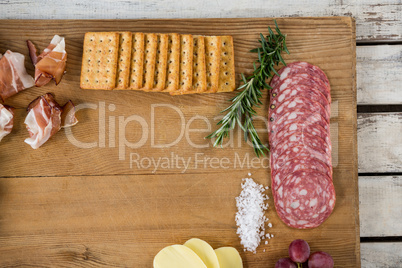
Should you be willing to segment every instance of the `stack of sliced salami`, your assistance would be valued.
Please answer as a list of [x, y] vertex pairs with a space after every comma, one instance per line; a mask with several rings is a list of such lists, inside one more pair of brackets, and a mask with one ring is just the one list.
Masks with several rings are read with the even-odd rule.
[[335, 205], [336, 198], [332, 178], [331, 148], [330, 135], [330, 105], [331, 101], [329, 80], [321, 69], [306, 62], [294, 62], [283, 68], [278, 72], [281, 76], [274, 76], [270, 84], [272, 88], [270, 95], [269, 120], [269, 136], [271, 156], [271, 173], [272, 189], [276, 210], [281, 220], [289, 226], [301, 229], [317, 227], [329, 217]]

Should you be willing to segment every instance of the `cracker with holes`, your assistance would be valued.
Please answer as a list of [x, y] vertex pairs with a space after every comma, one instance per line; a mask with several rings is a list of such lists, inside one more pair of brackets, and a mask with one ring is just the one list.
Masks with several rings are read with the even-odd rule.
[[181, 35], [180, 38], [181, 43], [180, 54], [180, 60], [179, 83], [179, 91], [170, 92], [173, 95], [180, 94], [184, 94], [192, 89], [193, 65], [193, 35]]
[[143, 85], [142, 90], [147, 91], [152, 90], [153, 88], [154, 82], [155, 68], [157, 49], [157, 35], [153, 33], [149, 33], [151, 34], [145, 34], [145, 41], [144, 60], [144, 64]]
[[219, 76], [220, 72], [219, 70], [220, 66], [221, 48], [221, 36], [205, 36], [205, 42], [206, 70], [207, 78], [206, 76], [207, 82], [207, 90], [202, 93], [214, 93], [218, 91], [219, 83]]
[[175, 95], [182, 94], [189, 94], [200, 93], [206, 90], [207, 86], [206, 85], [206, 77], [205, 54], [205, 40], [204, 36], [193, 36], [193, 69], [192, 86], [190, 90], [171, 93]]
[[145, 37], [144, 33], [134, 33], [132, 37], [131, 63], [130, 72], [129, 85], [129, 89], [138, 90], [142, 88], [143, 77], [144, 53], [144, 41]]
[[165, 88], [166, 78], [167, 69], [168, 53], [168, 35], [166, 34], [158, 34], [157, 37], [157, 46], [156, 63], [156, 67], [154, 79], [154, 85], [153, 90], [157, 91], [161, 91]]
[[111, 90], [115, 88], [119, 43], [119, 33], [115, 32], [89, 32], [85, 34], [84, 41], [83, 55], [80, 82], [80, 87], [83, 89], [92, 89]]
[[168, 34], [168, 45], [167, 60], [168, 58], [167, 65], [167, 74], [164, 92], [170, 92], [175, 91], [179, 89], [179, 75], [180, 63], [179, 65], [180, 59], [180, 35], [176, 33], [171, 33], [173, 34]]
[[234, 57], [234, 53], [233, 40], [232, 36], [221, 36], [221, 57], [220, 64], [219, 85], [218, 92], [229, 92], [234, 91], [236, 87], [235, 84], [235, 74]]
[[129, 85], [130, 65], [131, 58], [132, 38], [132, 33], [130, 32], [122, 32], [118, 34], [120, 35], [119, 40], [118, 62], [116, 83], [116, 88], [114, 89], [128, 89]]
[[206, 76], [205, 53], [205, 37], [203, 36], [195, 36], [194, 39], [193, 65], [193, 82], [192, 89], [191, 93], [201, 93], [205, 91], [206, 91], [207, 87]]

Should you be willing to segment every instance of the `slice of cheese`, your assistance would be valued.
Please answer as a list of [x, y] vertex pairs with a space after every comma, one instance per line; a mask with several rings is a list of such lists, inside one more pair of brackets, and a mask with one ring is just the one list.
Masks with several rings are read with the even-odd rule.
[[188, 267], [195, 268], [207, 268], [206, 266], [197, 254], [189, 248], [183, 245], [174, 245], [163, 248], [155, 257], [153, 263], [153, 268], [190, 268]]
[[193, 238], [184, 243], [184, 245], [192, 250], [200, 257], [202, 261], [206, 264], [207, 268], [220, 268], [219, 264], [218, 259], [213, 249], [208, 243], [203, 240], [197, 238]]
[[220, 247], [222, 248], [215, 249], [215, 252], [219, 262], [220, 268], [243, 268], [242, 260], [241, 257], [236, 249], [232, 247]]

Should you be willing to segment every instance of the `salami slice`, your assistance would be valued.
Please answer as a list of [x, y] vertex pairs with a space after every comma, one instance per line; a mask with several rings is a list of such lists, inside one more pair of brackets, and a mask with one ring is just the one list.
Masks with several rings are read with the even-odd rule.
[[280, 105], [276, 106], [273, 104], [270, 105], [270, 111], [271, 117], [275, 115], [275, 117], [277, 117], [290, 109], [295, 108], [310, 110], [320, 114], [329, 124], [330, 120], [330, 116], [329, 115], [323, 106], [319, 103], [315, 101], [302, 97], [296, 96], [298, 97], [293, 97], [281, 103]]
[[305, 121], [300, 120], [298, 121], [292, 122], [284, 126], [279, 132], [273, 133], [269, 136], [270, 142], [270, 146], [271, 150], [276, 147], [276, 145], [280, 142], [285, 138], [291, 135], [295, 132], [309, 133], [312, 135], [319, 137], [325, 141], [331, 148], [331, 144], [329, 132], [322, 127], [319, 123], [312, 123]]
[[317, 151], [309, 147], [301, 145], [291, 148], [289, 148], [277, 157], [273, 157], [272, 150], [270, 155], [271, 163], [271, 169], [272, 169], [274, 173], [275, 171], [280, 169], [286, 162], [291, 161], [291, 160], [296, 158], [311, 157], [316, 158], [324, 163], [330, 167], [332, 167], [331, 160], [331, 155], [328, 154], [323, 152]]
[[330, 178], [332, 178], [332, 168], [323, 162], [316, 158], [309, 156], [304, 157], [297, 157], [292, 159], [288, 161], [283, 165], [282, 165], [280, 169], [275, 170], [271, 170], [271, 188], [275, 190], [280, 186], [282, 182], [288, 175], [293, 173], [299, 170], [304, 170], [309, 169], [317, 171], [322, 173], [326, 175]]
[[269, 122], [268, 126], [270, 135], [273, 133], [279, 132], [284, 126], [290, 123], [297, 121], [306, 121], [310, 123], [317, 123], [321, 125], [325, 130], [329, 131], [329, 124], [321, 114], [316, 111], [313, 111], [300, 108], [296, 108], [285, 111], [287, 112], [280, 115], [272, 114], [269, 118]]
[[312, 228], [316, 227], [323, 223], [329, 216], [332, 212], [334, 208], [336, 199], [335, 194], [335, 190], [332, 181], [324, 174], [317, 171], [307, 170], [301, 170], [293, 173], [286, 178], [277, 190], [274, 195], [275, 206], [279, 217], [290, 227], [301, 229]]
[[289, 149], [300, 146], [308, 147], [316, 151], [328, 154], [329, 156], [331, 153], [331, 149], [329, 145], [325, 141], [319, 137], [303, 132], [293, 132], [292, 134], [285, 138], [281, 141], [273, 148], [271, 153], [274, 158], [278, 158], [281, 154]]
[[329, 81], [325, 74], [317, 67], [305, 62], [293, 62], [279, 71], [280, 75], [273, 78], [270, 84], [272, 88], [270, 96], [269, 119], [268, 127], [269, 131], [271, 170], [271, 187], [277, 212], [281, 220], [291, 227], [302, 229], [317, 227], [329, 217], [335, 205], [335, 192], [332, 180], [332, 174], [330, 128], [330, 105], [331, 101]]
[[306, 73], [300, 73], [290, 77], [289, 77], [280, 82], [278, 85], [271, 90], [272, 94], [277, 94], [277, 95], [287, 88], [296, 85], [304, 85], [308, 87], [313, 88], [321, 92], [325, 96], [329, 103], [331, 103], [330, 89], [329, 89], [321, 79], [314, 76], [312, 76]]
[[277, 86], [280, 82], [287, 78], [299, 73], [306, 73], [312, 76], [315, 76], [321, 79], [329, 89], [330, 87], [329, 81], [328, 79], [324, 72], [318, 67], [313, 65], [306, 62], [292, 62], [294, 63], [287, 64], [287, 66], [280, 69], [278, 72], [280, 76], [275, 75], [272, 79], [270, 83], [270, 85], [272, 88]]
[[271, 92], [270, 97], [270, 107], [278, 107], [280, 104], [289, 99], [296, 96], [300, 97], [304, 97], [313, 101], [315, 101], [322, 105], [325, 109], [328, 114], [330, 114], [330, 104], [324, 95], [319, 91], [314, 89], [315, 88], [308, 87], [304, 85], [295, 85], [290, 87], [289, 87], [282, 91], [278, 94], [274, 93]]

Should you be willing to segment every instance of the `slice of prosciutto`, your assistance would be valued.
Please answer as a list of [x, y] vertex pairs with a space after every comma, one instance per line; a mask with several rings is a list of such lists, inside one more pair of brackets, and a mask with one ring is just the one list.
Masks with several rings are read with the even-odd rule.
[[39, 87], [47, 84], [52, 79], [54, 79], [57, 85], [61, 80], [66, 68], [67, 54], [65, 50], [65, 42], [64, 38], [57, 35], [55, 35], [48, 46], [38, 57], [37, 50], [34, 44], [28, 39], [27, 42], [32, 63], [35, 67], [35, 85]]
[[[25, 139], [25, 142], [35, 149], [39, 148], [43, 144], [63, 127], [67, 126], [66, 121], [68, 121], [68, 126], [72, 126], [79, 121], [75, 118], [74, 106], [71, 101], [67, 102], [63, 108], [55, 101], [54, 95], [48, 93], [39, 97], [30, 103], [27, 109], [28, 113], [24, 123], [25, 123], [30, 136], [29, 138]], [[68, 116], [62, 111], [64, 107]]]
[[70, 99], [62, 108], [63, 110], [61, 116], [61, 128], [64, 128], [73, 126], [77, 124], [78, 122], [78, 121], [75, 115], [75, 107], [72, 101]]
[[24, 65], [25, 56], [19, 53], [14, 52], [7, 50], [3, 57], [0, 57], [0, 96], [3, 101], [7, 98], [10, 97], [27, 88], [29, 88], [35, 85], [34, 80], [27, 72]]
[[14, 108], [0, 104], [0, 141], [7, 135], [12, 132], [14, 117]]

